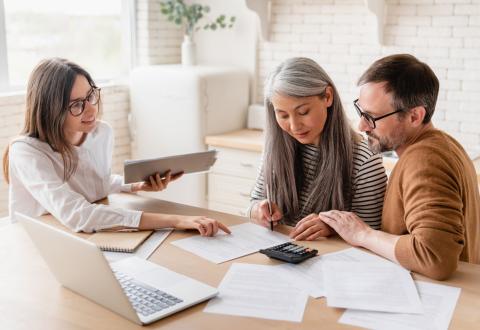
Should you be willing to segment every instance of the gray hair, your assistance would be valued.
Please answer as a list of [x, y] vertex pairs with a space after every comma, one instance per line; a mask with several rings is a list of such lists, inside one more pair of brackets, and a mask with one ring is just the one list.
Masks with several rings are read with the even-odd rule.
[[271, 99], [277, 93], [285, 96], [300, 97], [316, 96], [323, 97], [328, 86], [333, 89], [333, 103], [328, 109], [327, 119], [320, 140], [320, 150], [316, 172], [316, 176], [312, 184], [311, 192], [305, 205], [312, 205], [315, 212], [319, 212], [333, 209], [344, 210], [351, 208], [351, 183], [353, 164], [353, 148], [358, 136], [349, 124], [345, 115], [341, 100], [333, 82], [326, 72], [312, 59], [298, 57], [287, 59], [273, 70], [267, 79], [264, 90], [266, 113], [266, 137], [264, 151], [264, 162], [263, 173], [265, 181], [264, 187], [269, 187], [269, 194], [284, 213], [284, 217], [288, 219], [300, 215], [299, 195], [304, 179], [302, 160], [299, 153], [301, 143], [280, 128], [276, 120], [275, 114]]

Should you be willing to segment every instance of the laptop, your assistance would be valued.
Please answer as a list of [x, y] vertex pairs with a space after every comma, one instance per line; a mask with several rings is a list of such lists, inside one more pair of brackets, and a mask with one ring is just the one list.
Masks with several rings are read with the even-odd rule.
[[24, 215], [17, 212], [15, 217], [24, 227], [58, 281], [65, 287], [87, 298], [140, 325], [148, 324], [218, 295], [217, 289], [153, 263], [136, 257], [127, 258], [109, 264], [99, 248], [93, 243]]

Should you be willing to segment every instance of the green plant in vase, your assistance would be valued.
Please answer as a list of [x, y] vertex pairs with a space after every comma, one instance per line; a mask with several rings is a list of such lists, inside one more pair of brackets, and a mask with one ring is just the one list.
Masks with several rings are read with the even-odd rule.
[[209, 6], [195, 3], [193, 4], [187, 4], [182, 0], [168, 0], [160, 3], [161, 9], [161, 13], [167, 16], [168, 20], [183, 28], [184, 36], [184, 40], [182, 44], [182, 63], [186, 65], [191, 65], [195, 64], [194, 58], [195, 46], [193, 40], [194, 32], [195, 32], [201, 29], [214, 31], [218, 29], [232, 28], [235, 22], [235, 16], [220, 15], [213, 20], [209, 20], [206, 16], [210, 11]]

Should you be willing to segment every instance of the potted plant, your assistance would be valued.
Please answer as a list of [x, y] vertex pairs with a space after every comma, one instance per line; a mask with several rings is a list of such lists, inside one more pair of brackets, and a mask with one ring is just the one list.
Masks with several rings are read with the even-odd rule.
[[[235, 16], [228, 17], [225, 15], [220, 15], [213, 20], [208, 20], [205, 14], [209, 13], [210, 7], [196, 3], [188, 5], [182, 0], [169, 0], [160, 2], [161, 9], [161, 13], [167, 16], [168, 20], [183, 28], [184, 34], [184, 40], [182, 44], [182, 64], [187, 65], [195, 65], [195, 55], [194, 32], [201, 29], [206, 30], [213, 30], [231, 28], [235, 21]], [[201, 26], [200, 21], [205, 21]]]

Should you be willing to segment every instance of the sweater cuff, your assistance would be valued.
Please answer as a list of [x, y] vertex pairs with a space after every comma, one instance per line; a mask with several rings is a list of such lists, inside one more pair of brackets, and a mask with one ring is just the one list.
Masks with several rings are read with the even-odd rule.
[[412, 263], [415, 259], [414, 255], [413, 255], [411, 250], [412, 242], [411, 243], [412, 238], [410, 234], [402, 235], [397, 241], [394, 250], [395, 256], [398, 262], [401, 266], [410, 270], [414, 268]]

